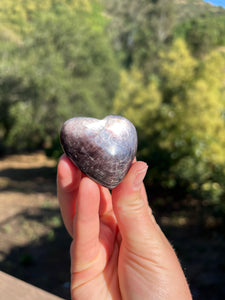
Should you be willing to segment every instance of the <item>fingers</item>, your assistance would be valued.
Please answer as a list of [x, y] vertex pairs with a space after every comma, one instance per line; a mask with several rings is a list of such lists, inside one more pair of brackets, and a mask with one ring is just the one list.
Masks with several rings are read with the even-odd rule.
[[[77, 197], [76, 208], [76, 212], [73, 223], [73, 231], [75, 243], [74, 247], [74, 253], [70, 256], [74, 257], [75, 262], [79, 262], [79, 264], [82, 268], [96, 257], [99, 249], [99, 236], [100, 228], [99, 213], [100, 195], [100, 191], [98, 185], [90, 179], [86, 177], [83, 177], [80, 183], [79, 191]], [[76, 272], [80, 268], [76, 266]]]
[[112, 202], [111, 195], [108, 189], [100, 185], [99, 184], [100, 196], [101, 200], [100, 202], [99, 213], [100, 217], [111, 212], [112, 212]]
[[143, 183], [143, 180], [146, 174], [148, 167], [146, 163], [138, 161], [132, 164], [132, 165], [128, 173], [125, 177], [123, 181], [112, 191], [112, 198], [113, 206], [116, 217], [123, 241], [126, 242], [129, 247], [134, 248], [138, 246], [140, 248], [141, 244], [146, 245], [146, 241], [149, 239], [155, 239], [158, 234], [157, 226], [152, 216], [150, 207], [149, 207]]
[[72, 237], [72, 229], [73, 219], [75, 212], [76, 198], [81, 178], [81, 171], [72, 163], [68, 157], [64, 153], [61, 157], [58, 164], [57, 175], [57, 194], [60, 206], [60, 208], [64, 223], [67, 230]]
[[60, 158], [59, 160], [57, 174], [57, 182], [60, 188], [64, 190], [66, 192], [70, 192], [76, 189], [79, 185], [81, 177], [81, 172], [71, 161], [64, 153]]
[[[122, 297], [128, 299], [135, 298], [139, 299], [140, 295], [148, 295], [141, 298], [150, 299], [191, 299], [190, 293], [187, 283], [176, 255], [168, 241], [156, 223], [150, 209], [146, 196], [142, 182], [147, 171], [147, 165], [143, 162], [134, 162], [124, 179], [112, 192], [112, 198], [113, 206], [121, 236], [120, 256], [119, 263], [124, 261], [124, 265], [121, 264], [121, 270], [125, 271], [120, 282]], [[142, 283], [137, 287], [133, 278], [140, 279]], [[120, 243], [120, 236], [117, 237]]]
[[[59, 159], [57, 178], [57, 192], [61, 211], [65, 225], [72, 238], [74, 240], [71, 247], [71, 267], [72, 273], [79, 272], [96, 264], [96, 259], [99, 259], [100, 245], [102, 255], [106, 258], [112, 251], [110, 250], [109, 243], [113, 238], [116, 233], [116, 225], [114, 216], [112, 210], [112, 200], [109, 190], [99, 185], [87, 177], [70, 161], [66, 155], [64, 155]], [[101, 268], [98, 261], [97, 265]]]

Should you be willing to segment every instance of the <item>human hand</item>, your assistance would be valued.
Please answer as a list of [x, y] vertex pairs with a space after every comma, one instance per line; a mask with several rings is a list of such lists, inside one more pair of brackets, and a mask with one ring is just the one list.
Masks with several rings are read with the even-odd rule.
[[110, 194], [109, 190], [101, 186], [82, 174], [64, 154], [58, 163], [57, 189], [61, 212], [66, 227], [73, 240], [71, 247], [71, 299], [105, 299], [144, 299], [165, 300], [169, 299], [186, 300], [192, 299], [185, 277], [175, 253], [168, 241], [155, 221], [148, 203], [143, 181], [148, 166], [143, 162], [135, 162], [121, 183]]

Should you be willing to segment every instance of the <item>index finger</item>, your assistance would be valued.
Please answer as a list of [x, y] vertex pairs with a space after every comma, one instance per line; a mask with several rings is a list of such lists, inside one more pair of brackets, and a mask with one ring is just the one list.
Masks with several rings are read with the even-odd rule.
[[74, 214], [75, 216], [76, 200], [79, 186], [81, 179], [82, 174], [80, 170], [72, 163], [68, 157], [64, 153], [59, 160], [57, 171], [57, 193], [58, 199], [60, 206], [61, 214], [66, 228], [69, 234], [72, 236], [73, 220]]

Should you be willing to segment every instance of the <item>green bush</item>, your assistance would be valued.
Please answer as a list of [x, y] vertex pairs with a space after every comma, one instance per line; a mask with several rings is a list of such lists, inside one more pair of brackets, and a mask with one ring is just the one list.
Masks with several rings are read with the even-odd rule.
[[[36, 148], [45, 145], [53, 144], [58, 136], [60, 128], [64, 121], [71, 117], [81, 115], [103, 117], [111, 111], [114, 94], [118, 84], [118, 71], [117, 62], [104, 28], [106, 22], [100, 6], [94, 4], [87, 9], [71, 8], [66, 1], [57, 7], [53, 6], [45, 10], [39, 15], [35, 15], [28, 32], [23, 32], [20, 43], [12, 41], [9, 48], [0, 48], [4, 57], [0, 62], [0, 128], [6, 145], [18, 150]], [[23, 22], [30, 22], [25, 18]]]
[[139, 157], [148, 162], [151, 169], [151, 181], [169, 188], [180, 185], [185, 188], [210, 202], [223, 201], [225, 177], [225, 158], [224, 154], [225, 144], [225, 124], [224, 113], [225, 109], [224, 86], [225, 79], [224, 75], [225, 61], [225, 53], [218, 50], [212, 52], [202, 60], [198, 61], [193, 58], [183, 40], [175, 40], [170, 50], [161, 54], [161, 60], [158, 77], [152, 77], [146, 85], [140, 71], [122, 72], [120, 86], [114, 102], [115, 111], [127, 117], [136, 125], [139, 136]]

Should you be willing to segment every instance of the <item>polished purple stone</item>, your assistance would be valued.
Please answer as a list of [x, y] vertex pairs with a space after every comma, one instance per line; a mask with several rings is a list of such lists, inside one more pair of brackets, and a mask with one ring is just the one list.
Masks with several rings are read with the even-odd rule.
[[123, 117], [115, 115], [110, 115], [101, 120], [85, 117], [75, 117], [68, 120], [63, 124], [60, 135], [60, 139], [63, 150], [75, 165], [85, 174], [100, 184], [110, 189], [112, 189], [119, 184], [127, 173], [136, 154], [137, 148], [137, 135], [135, 127], [130, 121]]

